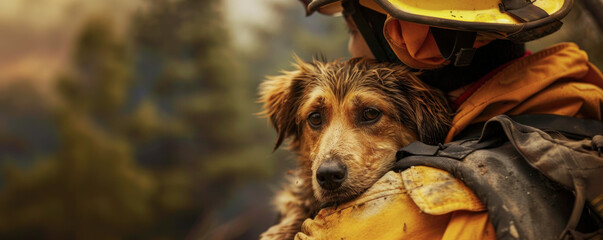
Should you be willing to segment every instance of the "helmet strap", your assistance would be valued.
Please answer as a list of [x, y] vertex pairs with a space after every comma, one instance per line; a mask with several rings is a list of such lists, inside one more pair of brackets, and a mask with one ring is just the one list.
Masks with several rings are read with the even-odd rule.
[[438, 28], [434, 27], [430, 27], [430, 29], [438, 46], [438, 48], [443, 57], [447, 60], [454, 58], [454, 66], [459, 67], [469, 66], [477, 49], [473, 47], [477, 34], [476, 32], [472, 32], [453, 30]]
[[382, 62], [402, 63], [395, 54], [389, 45], [383, 33], [383, 29], [386, 15], [376, 12], [359, 4], [359, 0], [343, 0], [342, 5], [344, 9], [344, 14], [351, 17], [368, 46], [376, 59]]
[[499, 3], [499, 8], [501, 12], [505, 12], [509, 14], [519, 21], [524, 22], [532, 21], [547, 17], [549, 14], [545, 11], [532, 3], [532, 1], [518, 0], [501, 0], [501, 3]]

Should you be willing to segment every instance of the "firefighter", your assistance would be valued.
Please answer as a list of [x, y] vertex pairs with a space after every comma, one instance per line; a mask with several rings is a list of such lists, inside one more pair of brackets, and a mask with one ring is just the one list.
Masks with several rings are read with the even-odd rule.
[[[547, 114], [602, 121], [603, 113], [603, 75], [588, 59], [587, 54], [572, 43], [560, 43], [534, 53], [525, 50], [525, 42], [543, 37], [558, 30], [563, 25], [560, 21], [571, 9], [573, 0], [538, 0], [534, 1], [514, 0], [452, 0], [302, 0], [308, 15], [317, 12], [324, 14], [343, 14], [350, 30], [349, 50], [353, 57], [375, 58], [380, 61], [399, 63], [421, 72], [420, 79], [445, 92], [455, 111], [452, 126], [446, 139], [446, 143], [461, 138], [471, 126], [484, 122], [500, 114], [515, 116], [531, 114]], [[480, 200], [472, 189], [446, 171], [423, 166], [409, 168], [400, 173], [391, 171], [357, 199], [339, 206], [322, 209], [315, 218], [306, 220], [295, 239], [496, 239], [504, 225], [504, 232], [511, 238], [519, 239], [532, 238], [517, 230], [519, 222], [503, 223], [493, 222], [485, 202]]]

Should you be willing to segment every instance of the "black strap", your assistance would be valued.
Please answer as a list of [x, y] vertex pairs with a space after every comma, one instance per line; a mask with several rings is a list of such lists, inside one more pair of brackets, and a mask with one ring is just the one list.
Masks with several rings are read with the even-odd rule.
[[[513, 121], [540, 129], [544, 131], [557, 131], [569, 138], [576, 139], [591, 138], [596, 135], [603, 135], [603, 122], [597, 120], [587, 119], [582, 119], [565, 116], [542, 114], [525, 115], [513, 116], [510, 117]], [[465, 139], [476, 139], [480, 137], [485, 123], [477, 123], [467, 126], [462, 132], [455, 136], [454, 140]]]
[[537, 20], [549, 16], [547, 12], [537, 6], [533, 5], [531, 1], [521, 0], [501, 0], [501, 3], [499, 5], [500, 10], [509, 14], [518, 20], [523, 22], [527, 22]]
[[396, 159], [401, 159], [408, 156], [418, 155], [421, 156], [435, 156], [438, 152], [438, 151], [442, 149], [440, 146], [429, 145], [421, 142], [419, 141], [414, 141], [404, 147], [399, 151], [396, 154]]
[[473, 46], [476, 38], [477, 34], [476, 32], [471, 32], [454, 30], [431, 27], [430, 29], [438, 46], [438, 48], [443, 58], [447, 60], [454, 57], [455, 59], [454, 65], [458, 67], [468, 66], [470, 65], [476, 50]]
[[419, 141], [412, 142], [399, 150], [396, 154], [396, 159], [398, 160], [410, 156], [433, 156], [446, 157], [458, 160], [462, 160], [470, 154], [477, 150], [497, 147], [504, 143], [501, 139], [495, 138], [480, 141], [470, 140], [461, 140], [456, 142], [445, 144], [441, 144], [437, 146], [425, 144]]
[[386, 15], [380, 13], [360, 5], [358, 0], [343, 0], [342, 4], [345, 14], [351, 17], [376, 59], [382, 62], [398, 63], [402, 63], [395, 54], [389, 45], [383, 33], [383, 29], [386, 18]]

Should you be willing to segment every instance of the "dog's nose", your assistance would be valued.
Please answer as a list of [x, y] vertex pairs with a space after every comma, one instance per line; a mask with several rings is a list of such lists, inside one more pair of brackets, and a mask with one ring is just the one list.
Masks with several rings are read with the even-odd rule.
[[346, 178], [347, 174], [346, 166], [338, 161], [330, 160], [332, 161], [327, 161], [321, 164], [318, 169], [316, 173], [316, 177], [319, 184], [323, 189], [330, 190], [334, 190], [340, 187]]

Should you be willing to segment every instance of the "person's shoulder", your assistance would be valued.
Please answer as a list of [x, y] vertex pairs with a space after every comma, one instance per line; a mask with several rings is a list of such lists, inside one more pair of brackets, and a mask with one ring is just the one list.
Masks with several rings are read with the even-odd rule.
[[532, 54], [526, 59], [535, 59], [539, 60], [544, 58], [553, 57], [559, 57], [563, 56], [564, 58], [577, 59], [582, 60], [587, 62], [588, 58], [587, 53], [583, 50], [576, 44], [572, 42], [562, 42], [550, 46], [540, 50]]

